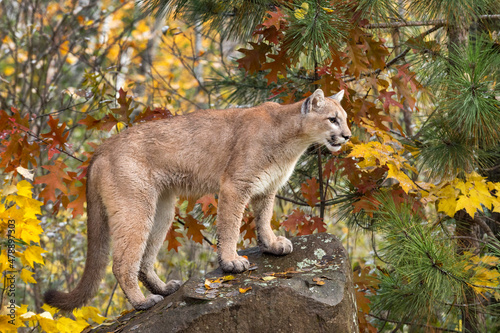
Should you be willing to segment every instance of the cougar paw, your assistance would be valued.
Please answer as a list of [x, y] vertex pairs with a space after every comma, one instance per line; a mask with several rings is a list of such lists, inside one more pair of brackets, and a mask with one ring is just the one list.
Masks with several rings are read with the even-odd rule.
[[246, 258], [239, 256], [235, 258], [237, 259], [231, 260], [225, 260], [221, 259], [220, 262], [220, 266], [224, 272], [233, 273], [240, 273], [248, 269], [250, 265], [249, 261]]
[[276, 240], [269, 246], [262, 248], [263, 252], [270, 253], [276, 255], [285, 255], [290, 253], [293, 251], [293, 247], [292, 242], [288, 239], [282, 236], [278, 236]]
[[164, 299], [163, 296], [154, 294], [151, 294], [146, 297], [145, 301], [136, 305], [134, 305], [134, 308], [137, 310], [146, 310], [152, 307]]
[[178, 280], [172, 280], [167, 283], [162, 293], [162, 296], [167, 296], [171, 294], [172, 294], [178, 290], [182, 284], [182, 282]]

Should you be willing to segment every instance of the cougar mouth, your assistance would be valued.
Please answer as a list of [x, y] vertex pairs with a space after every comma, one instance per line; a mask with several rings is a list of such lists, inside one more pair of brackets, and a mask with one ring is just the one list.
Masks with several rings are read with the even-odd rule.
[[329, 139], [327, 139], [327, 142], [333, 147], [340, 147], [341, 145], [341, 143], [338, 143], [336, 139], [334, 138], [336, 137], [332, 137]]

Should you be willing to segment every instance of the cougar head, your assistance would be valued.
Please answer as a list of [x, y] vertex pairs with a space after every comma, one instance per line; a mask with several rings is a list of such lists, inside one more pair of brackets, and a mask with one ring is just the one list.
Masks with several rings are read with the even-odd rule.
[[348, 126], [347, 119], [347, 114], [340, 104], [344, 94], [344, 90], [326, 99], [321, 89], [317, 89], [314, 93], [303, 101], [301, 108], [301, 112], [304, 118], [305, 130], [312, 136], [314, 143], [324, 144], [330, 151], [335, 152], [340, 150], [342, 144], [348, 141], [351, 136], [351, 132]]

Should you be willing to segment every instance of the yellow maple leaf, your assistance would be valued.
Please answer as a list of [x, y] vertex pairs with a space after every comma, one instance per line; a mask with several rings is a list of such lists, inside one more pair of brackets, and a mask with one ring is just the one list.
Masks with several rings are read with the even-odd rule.
[[49, 312], [45, 312], [41, 314], [40, 314], [38, 318], [38, 321], [44, 332], [50, 333], [54, 333], [59, 332], [57, 326], [58, 326], [56, 321], [54, 321], [50, 313]]
[[27, 181], [25, 180], [21, 180], [23, 181], [18, 182], [16, 186], [17, 190], [17, 194], [20, 196], [24, 196], [27, 197], [32, 198], [32, 190], [33, 186]]
[[466, 212], [473, 218], [475, 213], [477, 209], [481, 209], [481, 206], [479, 201], [474, 197], [460, 196], [458, 200], [457, 202], [456, 200], [456, 211], [460, 210], [465, 208]]
[[447, 214], [448, 216], [453, 217], [457, 210], [457, 203], [456, 198], [458, 191], [449, 185], [447, 185], [438, 192], [437, 195], [440, 199], [438, 203], [438, 211], [441, 211]]
[[62, 317], [57, 320], [57, 328], [59, 332], [63, 333], [67, 333], [80, 332], [84, 329], [89, 325], [86, 321], [82, 319], [72, 320], [68, 318], [64, 317]]
[[42, 307], [42, 309], [46, 311], [47, 312], [48, 312], [53, 316], [59, 311], [58, 309], [49, 305], [45, 303]]
[[22, 269], [20, 275], [21, 279], [26, 283], [32, 283], [36, 284], [38, 282], [31, 276], [35, 273], [29, 271], [26, 269]]
[[36, 262], [42, 264], [44, 263], [44, 260], [41, 254], [47, 252], [40, 247], [35, 245], [31, 246], [28, 246], [26, 250], [21, 254], [21, 260], [23, 264], [27, 264], [32, 268], [34, 268], [34, 263]]
[[82, 319], [86, 320], [91, 319], [95, 322], [100, 324], [101, 323], [107, 318], [102, 316], [101, 316], [98, 309], [94, 307], [90, 306], [86, 306], [78, 309], [73, 310], [73, 312], [74, 316], [78, 319]]
[[387, 165], [389, 169], [388, 171], [387, 178], [391, 178], [395, 179], [400, 182], [399, 183], [402, 189], [407, 193], [411, 190], [416, 188], [415, 184], [413, 182], [404, 172], [399, 169], [392, 163], [388, 163]]

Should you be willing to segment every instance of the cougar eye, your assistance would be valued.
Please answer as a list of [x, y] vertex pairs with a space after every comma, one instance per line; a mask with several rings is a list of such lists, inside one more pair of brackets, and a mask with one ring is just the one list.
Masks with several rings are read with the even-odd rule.
[[327, 119], [332, 123], [335, 124], [339, 123], [338, 122], [338, 121], [336, 117], [331, 117]]

